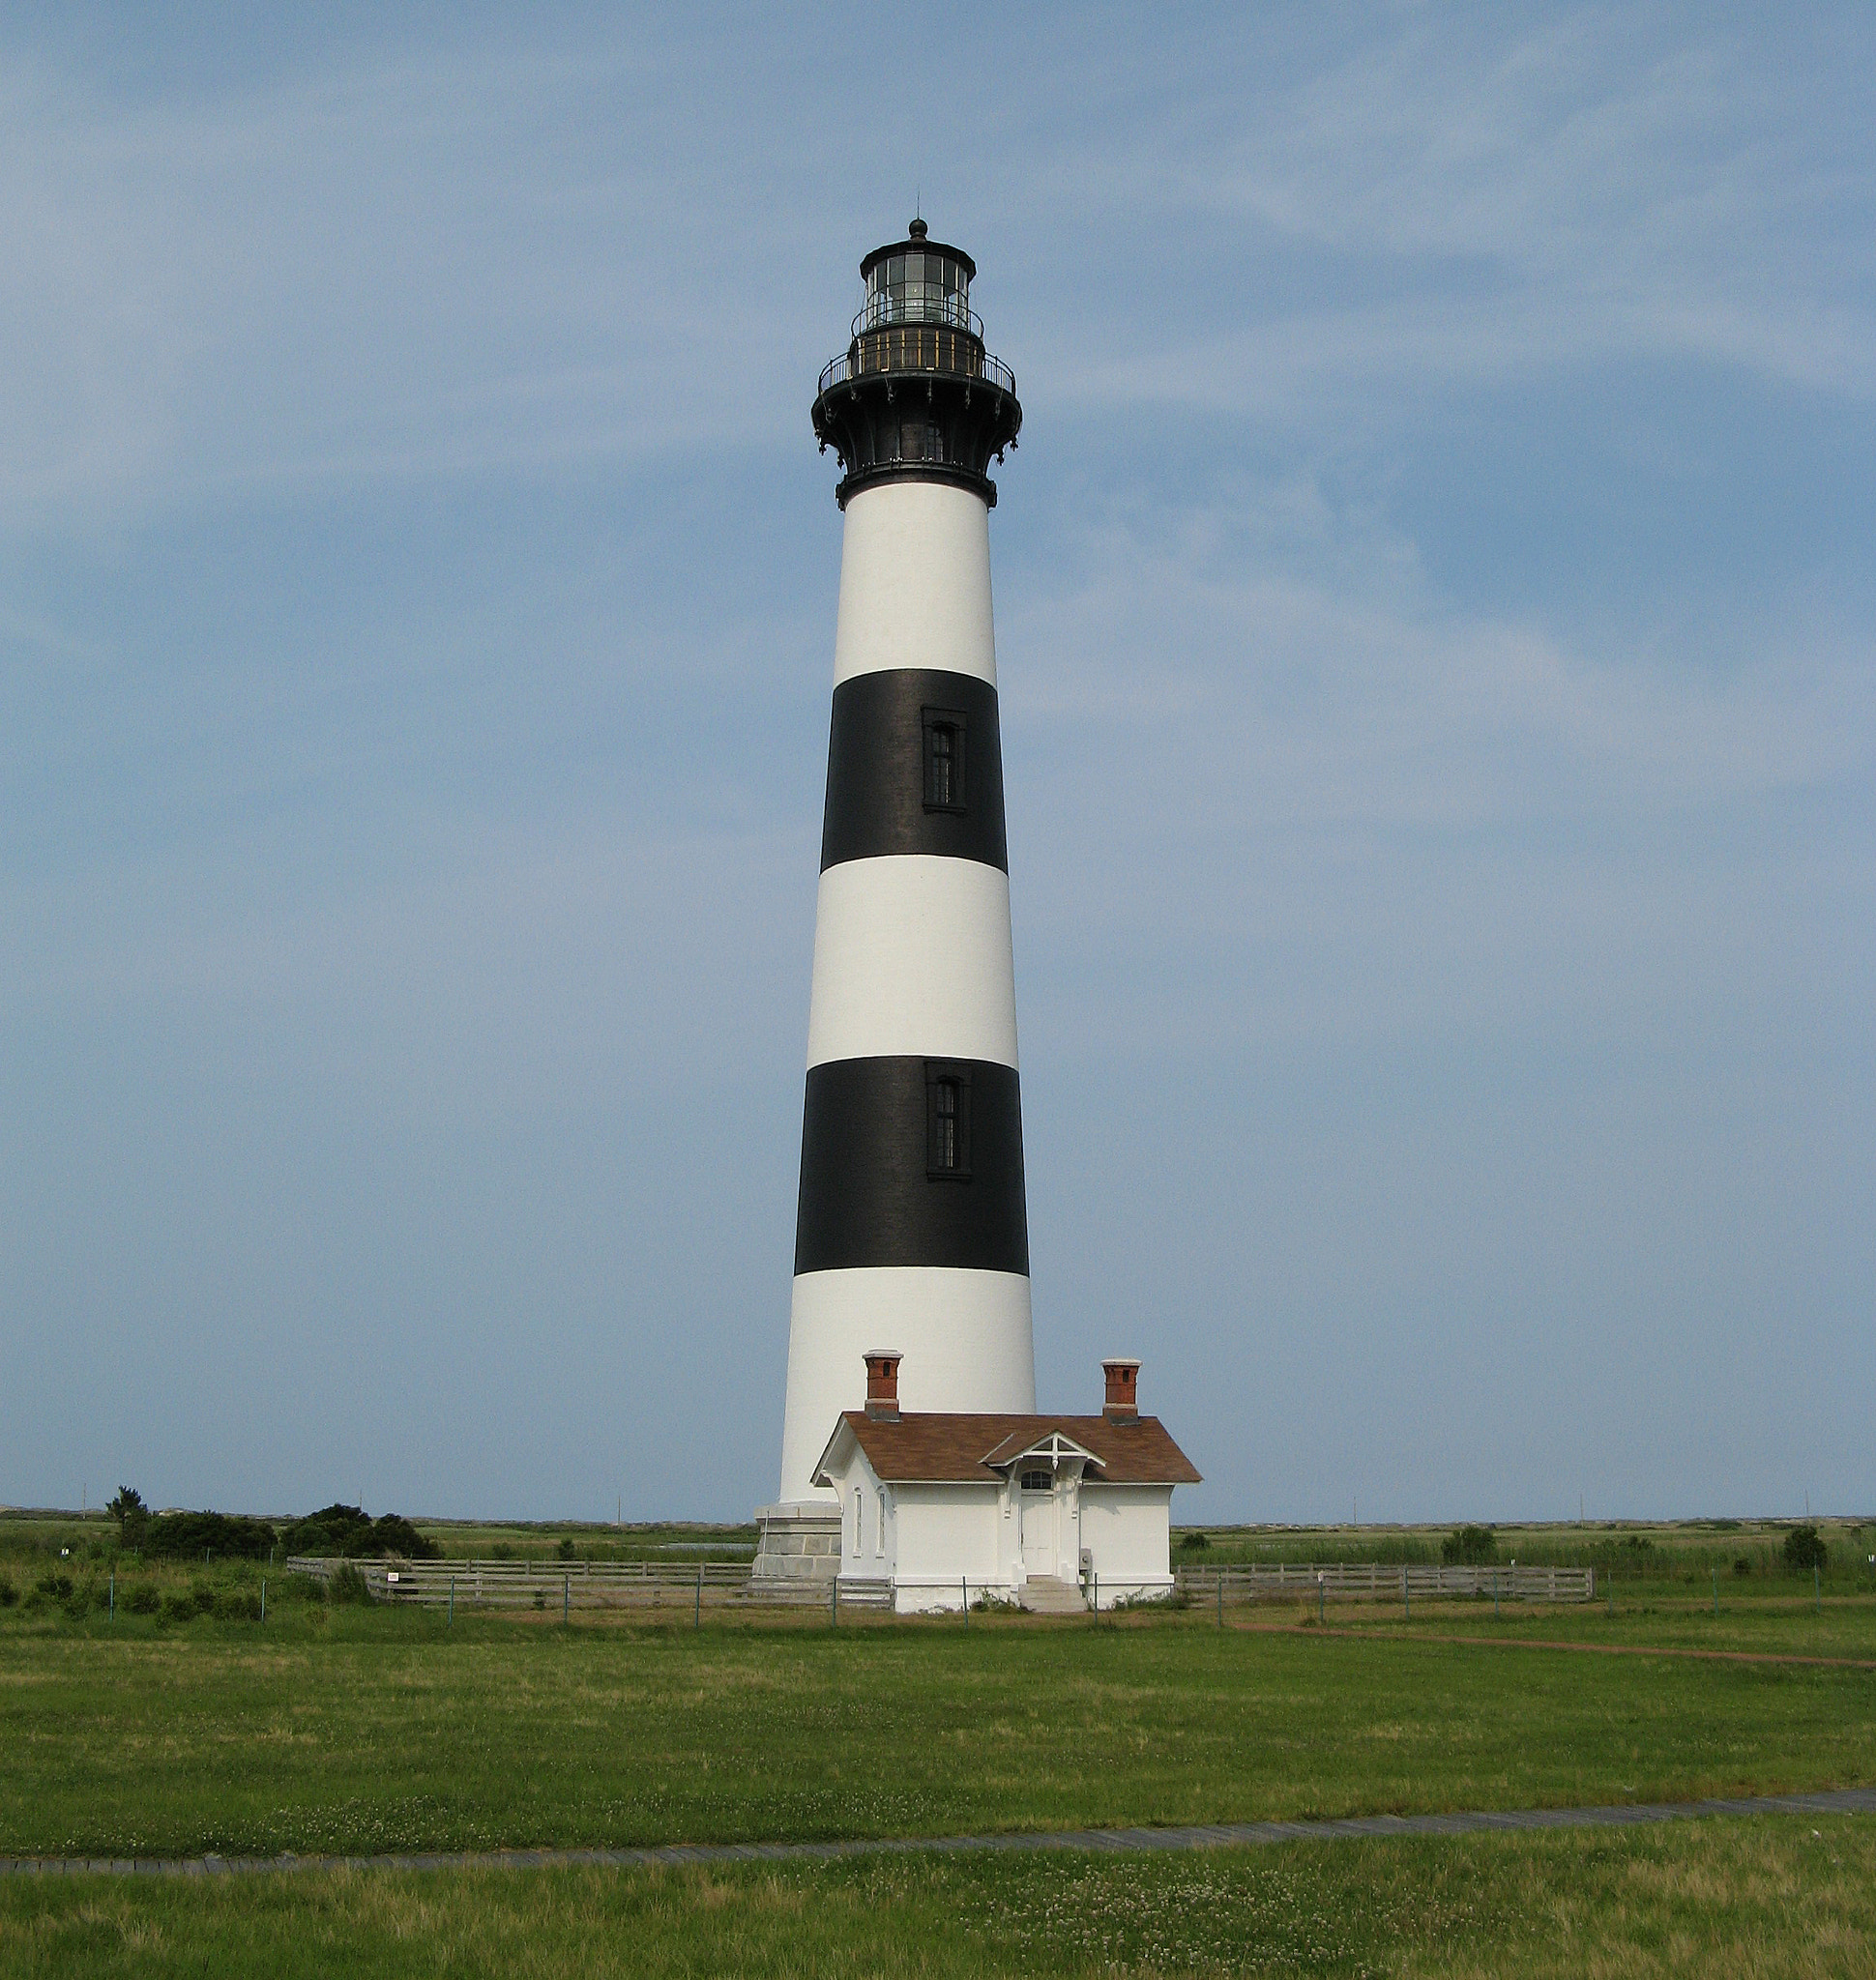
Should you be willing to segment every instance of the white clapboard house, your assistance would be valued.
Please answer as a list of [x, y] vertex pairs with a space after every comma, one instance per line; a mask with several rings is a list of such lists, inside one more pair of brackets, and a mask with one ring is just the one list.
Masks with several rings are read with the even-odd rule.
[[835, 1494], [841, 1512], [838, 1582], [855, 1594], [890, 1592], [896, 1611], [956, 1609], [986, 1597], [1042, 1610], [1072, 1610], [1165, 1596], [1171, 1592], [1170, 1503], [1174, 1487], [1201, 1476], [1158, 1419], [1137, 1413], [1137, 1361], [1105, 1361], [1106, 1400], [1099, 1416], [899, 1411], [897, 1352], [866, 1354], [866, 1407], [842, 1412], [815, 1469], [813, 1483]]

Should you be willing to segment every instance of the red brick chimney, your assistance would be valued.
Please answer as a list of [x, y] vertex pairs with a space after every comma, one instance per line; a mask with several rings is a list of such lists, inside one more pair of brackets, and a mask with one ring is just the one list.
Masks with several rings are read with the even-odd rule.
[[883, 1421], [896, 1421], [899, 1417], [897, 1372], [902, 1356], [898, 1351], [873, 1350], [864, 1353], [867, 1377], [865, 1412], [869, 1417]]
[[1115, 1358], [1103, 1359], [1102, 1365], [1105, 1380], [1104, 1419], [1111, 1423], [1126, 1423], [1137, 1421], [1137, 1380], [1140, 1363], [1136, 1358]]

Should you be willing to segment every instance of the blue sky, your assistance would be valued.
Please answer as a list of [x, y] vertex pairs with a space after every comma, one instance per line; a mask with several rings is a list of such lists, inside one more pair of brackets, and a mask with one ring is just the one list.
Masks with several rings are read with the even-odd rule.
[[1041, 1402], [1090, 1408], [1103, 1351], [1141, 1354], [1144, 1392], [1207, 1472], [1189, 1517], [1446, 1519], [1871, 1510], [1876, 1342], [1876, 17], [1865, 11], [1357, 9], [954, 15], [855, 12], [342, 10], [10, 14], [0, 58], [0, 1500], [70, 1504], [131, 1481], [156, 1502], [586, 1517], [740, 1516], [775, 1487], [840, 519], [806, 410], [856, 303], [858, 259], [913, 213], [975, 253], [990, 346], [1016, 368], [1027, 419], [992, 520]]

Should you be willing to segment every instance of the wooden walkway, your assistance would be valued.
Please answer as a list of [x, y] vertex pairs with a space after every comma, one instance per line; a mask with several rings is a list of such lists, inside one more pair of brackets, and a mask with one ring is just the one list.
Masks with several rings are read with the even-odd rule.
[[132, 1876], [214, 1878], [337, 1870], [422, 1871], [595, 1867], [638, 1868], [757, 1862], [815, 1862], [878, 1854], [1057, 1851], [1116, 1853], [1402, 1837], [1445, 1837], [1477, 1833], [1647, 1826], [1693, 1819], [1773, 1815], [1876, 1815], [1876, 1787], [1673, 1803], [1369, 1817], [1185, 1826], [1031, 1832], [996, 1835], [784, 1843], [673, 1845], [619, 1849], [531, 1849], [456, 1852], [402, 1852], [363, 1856], [134, 1858], [0, 1858], [0, 1876]]

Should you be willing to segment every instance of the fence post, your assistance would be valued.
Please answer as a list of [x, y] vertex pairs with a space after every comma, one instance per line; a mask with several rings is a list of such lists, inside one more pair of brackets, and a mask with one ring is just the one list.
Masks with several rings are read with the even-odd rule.
[[1402, 1576], [1402, 1591], [1404, 1619], [1410, 1619], [1411, 1611], [1407, 1565], [1403, 1564], [1401, 1572]]
[[1223, 1628], [1223, 1597], [1224, 1572], [1221, 1566], [1217, 1571], [1217, 1620], [1219, 1628]]
[[703, 1582], [703, 1567], [701, 1561], [698, 1566], [695, 1598], [694, 1627], [700, 1630], [701, 1620], [701, 1596]]
[[114, 1623], [114, 1584], [115, 1578], [113, 1569], [109, 1578], [108, 1615], [107, 1619]]
[[263, 1624], [266, 1619], [266, 1580], [264, 1577], [261, 1582], [260, 1602], [260, 1619]]
[[570, 1622], [571, 1600], [571, 1575], [565, 1575], [564, 1579], [563, 1591], [563, 1625], [565, 1626]]
[[1496, 1620], [1500, 1614], [1499, 1580], [1498, 1569], [1494, 1565], [1492, 1577], [1492, 1587], [1494, 1607], [1494, 1616]]
[[960, 1579], [960, 1587], [962, 1602], [962, 1613], [964, 1627], [968, 1628], [969, 1612], [968, 1589], [968, 1581], [965, 1577]]
[[450, 1576], [449, 1581], [448, 1609], [446, 1626], [453, 1626], [454, 1599], [454, 1576]]
[[1319, 1572], [1318, 1577], [1319, 1608], [1319, 1624], [1326, 1624], [1326, 1576]]

